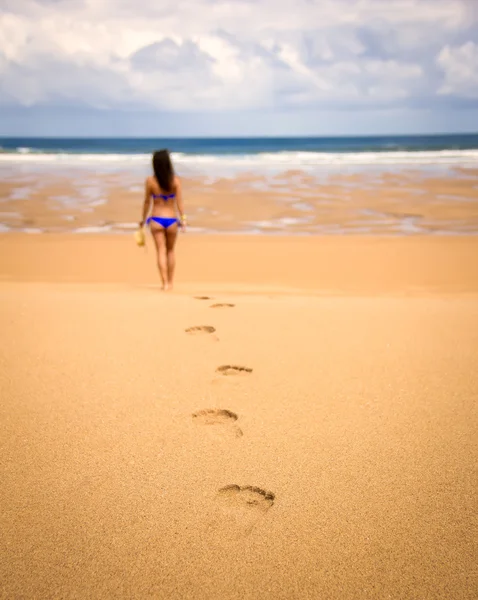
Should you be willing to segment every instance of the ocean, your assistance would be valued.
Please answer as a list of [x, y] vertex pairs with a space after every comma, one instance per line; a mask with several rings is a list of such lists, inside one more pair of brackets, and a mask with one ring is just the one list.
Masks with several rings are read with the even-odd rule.
[[161, 148], [167, 148], [172, 152], [175, 163], [182, 168], [211, 172], [211, 168], [239, 170], [246, 169], [251, 170], [310, 168], [325, 166], [356, 167], [431, 166], [435, 165], [468, 166], [478, 166], [478, 134], [457, 134], [451, 135], [380, 136], [376, 137], [308, 137], [286, 138], [244, 138], [162, 139], [130, 138], [126, 139], [60, 138], [0, 138], [0, 163], [31, 164], [73, 164], [84, 165], [88, 163], [119, 165], [126, 163], [148, 163], [152, 151]]

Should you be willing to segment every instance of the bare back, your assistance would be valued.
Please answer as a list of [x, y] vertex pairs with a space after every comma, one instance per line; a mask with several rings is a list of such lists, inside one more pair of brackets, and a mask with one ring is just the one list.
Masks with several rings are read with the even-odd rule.
[[149, 192], [152, 203], [152, 216], [163, 217], [175, 217], [178, 206], [178, 195], [180, 191], [180, 186], [178, 178], [174, 176], [172, 188], [170, 191], [162, 190], [155, 176], [149, 176], [146, 181], [147, 188]]

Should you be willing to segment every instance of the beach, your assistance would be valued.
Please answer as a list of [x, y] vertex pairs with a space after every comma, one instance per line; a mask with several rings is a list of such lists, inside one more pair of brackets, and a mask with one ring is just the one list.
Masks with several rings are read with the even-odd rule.
[[0, 236], [1, 363], [1, 474], [0, 598], [23, 598], [314, 599], [469, 599], [476, 598], [476, 497], [478, 364], [478, 238], [474, 235], [201, 235], [187, 232], [179, 238], [176, 290], [162, 294], [150, 238], [146, 249], [135, 246], [131, 235], [54, 233], [34, 235], [10, 232]]
[[232, 0], [228, 1], [0, 0], [0, 374], [0, 600], [478, 600], [478, 0]]
[[189, 228], [179, 234], [174, 291], [162, 293], [151, 236], [144, 247], [136, 247], [132, 236], [140, 218], [150, 150], [147, 140], [51, 140], [9, 141], [0, 155], [0, 321], [4, 338], [0, 358], [2, 384], [0, 598], [275, 599], [476, 599], [476, 497], [478, 365], [478, 136], [431, 138], [251, 140], [176, 140], [174, 158], [183, 186]]

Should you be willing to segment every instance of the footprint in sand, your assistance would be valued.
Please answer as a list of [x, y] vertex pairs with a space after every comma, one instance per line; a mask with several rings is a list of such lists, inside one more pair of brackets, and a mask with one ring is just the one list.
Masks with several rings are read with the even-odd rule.
[[257, 524], [274, 504], [275, 496], [272, 492], [253, 486], [229, 485], [218, 490], [215, 500], [217, 512], [214, 519], [210, 525], [210, 530], [220, 539], [237, 540], [249, 535]]
[[248, 367], [237, 365], [221, 365], [215, 371], [222, 375], [227, 376], [241, 375], [245, 374], [252, 373], [253, 369]]
[[193, 421], [199, 425], [204, 426], [215, 426], [207, 429], [215, 434], [237, 438], [242, 437], [243, 433], [241, 429], [235, 423], [238, 419], [238, 415], [226, 409], [205, 409], [192, 414]]
[[234, 304], [230, 303], [218, 303], [211, 305], [210, 309], [211, 308], [231, 308], [235, 306]]
[[215, 332], [216, 331], [214, 327], [210, 326], [194, 326], [186, 329], [185, 332], [192, 335], [205, 334], [211, 334]]
[[208, 296], [195, 296], [194, 299], [201, 300], [211, 300], [212, 298]]

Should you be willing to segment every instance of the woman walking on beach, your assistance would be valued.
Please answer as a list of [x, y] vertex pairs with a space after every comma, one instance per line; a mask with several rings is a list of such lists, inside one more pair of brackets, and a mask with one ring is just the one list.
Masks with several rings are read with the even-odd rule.
[[[179, 226], [185, 230], [186, 220], [183, 204], [180, 179], [175, 175], [169, 152], [165, 150], [154, 152], [152, 160], [154, 175], [147, 178], [145, 184], [145, 196], [143, 208], [142, 220], [139, 225], [143, 227], [145, 223], [150, 225], [156, 247], [159, 270], [163, 285], [163, 290], [172, 289], [175, 265], [175, 257], [174, 250]], [[152, 204], [151, 216], [147, 219], [150, 209]]]

